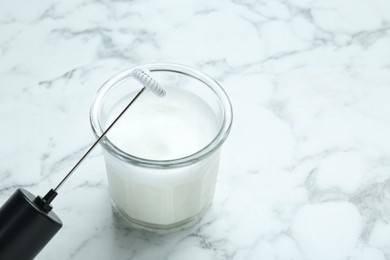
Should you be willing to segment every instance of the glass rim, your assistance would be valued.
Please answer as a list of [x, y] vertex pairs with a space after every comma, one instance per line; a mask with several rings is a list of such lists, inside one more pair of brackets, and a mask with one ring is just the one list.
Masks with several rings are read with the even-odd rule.
[[147, 69], [151, 72], [156, 71], [168, 71], [183, 74], [200, 81], [211, 89], [216, 96], [222, 109], [223, 116], [223, 120], [220, 128], [214, 139], [209, 142], [205, 147], [187, 156], [168, 160], [156, 160], [143, 158], [135, 156], [124, 151], [119, 148], [109, 140], [106, 136], [102, 138], [101, 143], [102, 147], [114, 156], [125, 162], [140, 166], [154, 168], [180, 167], [197, 162], [206, 157], [215, 151], [223, 144], [230, 132], [232, 124], [233, 116], [231, 103], [226, 93], [217, 81], [207, 75], [192, 68], [183, 65], [172, 63], [151, 63], [129, 68], [115, 75], [105, 82], [95, 95], [90, 108], [90, 123], [95, 137], [98, 138], [104, 133], [100, 119], [103, 101], [115, 86], [124, 80], [132, 77], [131, 74], [134, 69]]

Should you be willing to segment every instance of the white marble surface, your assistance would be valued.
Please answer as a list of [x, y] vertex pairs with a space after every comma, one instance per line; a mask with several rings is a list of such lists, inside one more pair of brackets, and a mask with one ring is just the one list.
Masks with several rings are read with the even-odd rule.
[[64, 227], [36, 259], [238, 259], [377, 260], [390, 259], [390, 2], [386, 0], [340, 0], [318, 1], [313, 0], [149, 1], [106, 1], [102, 0], [38, 1], [2, 0], [0, 6], [0, 132], [2, 139], [0, 149], [0, 203], [4, 202], [17, 187], [24, 187], [36, 194], [42, 194], [55, 185], [94, 140], [89, 124], [88, 109], [94, 94], [103, 82], [114, 74], [126, 68], [145, 63], [164, 61], [180, 63], [199, 69], [217, 79], [225, 88], [233, 103], [235, 115], [233, 130], [224, 147], [215, 198], [211, 208], [196, 226], [178, 233], [160, 235], [126, 229], [115, 224], [110, 207], [103, 158], [100, 150], [95, 152], [63, 188], [54, 204], [55, 212], [63, 219]]

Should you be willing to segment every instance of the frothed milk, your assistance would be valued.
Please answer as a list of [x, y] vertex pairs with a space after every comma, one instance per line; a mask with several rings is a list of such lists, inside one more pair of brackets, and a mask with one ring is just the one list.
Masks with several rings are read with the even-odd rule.
[[[219, 151], [196, 163], [188, 166], [160, 169], [133, 165], [119, 160], [109, 153], [104, 151], [112, 198], [115, 205], [122, 213], [135, 222], [166, 226], [171, 224], [188, 221], [188, 219], [201, 213], [207, 206], [213, 196], [218, 167]], [[158, 97], [151, 93], [145, 92], [131, 107], [112, 129], [108, 136], [109, 140], [121, 150], [136, 157], [153, 160], [171, 160], [185, 157], [195, 153], [207, 146], [217, 135], [220, 123], [211, 109], [203, 100], [187, 91], [179, 89], [168, 90], [166, 97]], [[113, 118], [118, 114], [114, 111], [111, 116]], [[122, 101], [128, 103], [128, 97]]]

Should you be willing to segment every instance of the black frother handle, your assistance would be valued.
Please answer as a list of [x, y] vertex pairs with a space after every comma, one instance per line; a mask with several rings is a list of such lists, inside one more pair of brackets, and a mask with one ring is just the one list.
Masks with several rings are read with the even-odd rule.
[[23, 189], [17, 189], [14, 193], [5, 203], [0, 209], [0, 260], [19, 260], [32, 259], [37, 255], [62, 227], [62, 223], [56, 214], [51, 211], [47, 211], [39, 206], [36, 201], [38, 197]]

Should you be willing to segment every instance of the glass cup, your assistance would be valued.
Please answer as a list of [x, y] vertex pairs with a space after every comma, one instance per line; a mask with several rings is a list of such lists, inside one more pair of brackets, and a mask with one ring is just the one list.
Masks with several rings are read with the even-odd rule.
[[[108, 80], [97, 93], [91, 107], [90, 114], [91, 126], [96, 137], [100, 136], [113, 120], [143, 86], [131, 74], [136, 69], [147, 71], [167, 92], [166, 97], [157, 97], [152, 92], [144, 91], [126, 113], [131, 118], [122, 117], [101, 142], [105, 161], [112, 204], [115, 211], [131, 224], [153, 230], [172, 230], [197, 222], [209, 206], [214, 195], [221, 147], [230, 132], [232, 121], [232, 108], [228, 97], [222, 88], [216, 81], [204, 74], [195, 70], [178, 64], [162, 63], [154, 63], [140, 66], [125, 70]], [[141, 136], [129, 144], [126, 133], [130, 133], [137, 128]], [[182, 154], [169, 154], [170, 149], [175, 147], [184, 150]], [[192, 147], [194, 139], [200, 137], [204, 139], [198, 147]], [[162, 123], [162, 127], [153, 127], [154, 122]], [[136, 152], [126, 149], [136, 147]], [[192, 130], [190, 134], [186, 136], [186, 130]], [[157, 149], [161, 153], [154, 153]], [[184, 125], [180, 125], [182, 119]], [[126, 131], [120, 131], [121, 127]]]

